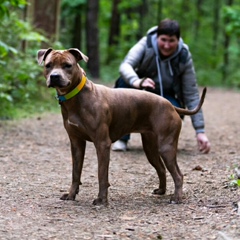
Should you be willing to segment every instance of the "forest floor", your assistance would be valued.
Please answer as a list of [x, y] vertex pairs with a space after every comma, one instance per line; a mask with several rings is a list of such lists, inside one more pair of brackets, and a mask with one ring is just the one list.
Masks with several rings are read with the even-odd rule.
[[16, 121], [0, 121], [0, 133], [1, 139], [0, 148], [0, 239], [42, 239], [89, 239], [104, 240], [132, 239], [136, 240], [161, 239], [202, 239], [235, 240], [240, 239], [240, 210], [238, 206], [240, 199], [240, 187], [231, 187], [235, 167], [240, 165], [240, 110], [238, 105], [240, 101], [240, 93], [234, 91], [209, 88], [203, 108], [206, 124], [206, 131], [211, 143], [212, 148], [210, 154], [202, 154], [198, 152], [194, 131], [191, 125], [190, 117], [185, 118], [179, 142], [178, 155], [178, 163], [184, 176], [184, 198], [182, 204], [169, 204], [169, 200], [174, 188], [172, 178], [168, 172], [167, 179], [167, 195], [159, 196], [152, 195], [152, 190], [158, 186], [158, 179], [155, 171], [147, 161], [142, 148], [139, 134], [132, 134], [128, 152], [111, 152], [109, 202], [109, 206], [94, 206], [92, 203], [98, 192], [97, 167], [96, 153], [92, 143], [88, 143], [87, 147], [80, 191], [75, 201], [62, 201], [59, 196], [68, 191], [71, 181], [71, 160], [69, 140], [62, 124], [61, 114], [50, 113]]

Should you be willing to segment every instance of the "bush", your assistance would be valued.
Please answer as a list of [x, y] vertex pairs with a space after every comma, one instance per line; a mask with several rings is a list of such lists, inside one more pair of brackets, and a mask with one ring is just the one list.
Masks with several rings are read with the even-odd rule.
[[11, 13], [3, 15], [0, 24], [0, 33], [1, 37], [0, 46], [0, 70], [1, 74], [0, 93], [1, 108], [0, 109], [0, 119], [7, 119], [16, 116], [16, 108], [25, 108], [32, 100], [36, 101], [48, 96], [41, 90], [43, 86], [44, 81], [42, 77], [42, 68], [37, 64], [36, 55], [37, 50], [41, 48], [41, 42], [47, 42], [46, 38], [42, 35], [34, 31], [30, 23], [20, 20], [21, 12], [13, 11]]

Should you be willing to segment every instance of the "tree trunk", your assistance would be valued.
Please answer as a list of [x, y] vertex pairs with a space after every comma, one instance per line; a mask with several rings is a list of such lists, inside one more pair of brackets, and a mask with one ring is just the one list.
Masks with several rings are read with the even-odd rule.
[[[141, 11], [143, 11], [142, 9], [146, 2], [144, 1], [146, 0], [142, 0], [142, 3], [138, 3], [138, 5], [133, 7], [129, 5], [129, 6], [125, 8], [125, 13], [127, 18], [129, 22], [133, 22], [131, 21], [135, 20], [135, 17], [133, 17], [134, 15], [137, 16], [137, 21], [138, 19], [139, 25], [140, 27], [137, 29], [141, 29], [142, 20], [139, 19], [145, 17], [141, 15]], [[141, 36], [142, 38], [142, 34], [140, 37], [140, 33], [138, 30], [138, 32], [134, 34], [133, 32], [129, 31], [126, 35], [124, 40], [127, 41], [129, 41], [133, 39], [137, 41], [138, 41]], [[145, 9], [144, 12], [145, 14]]]
[[200, 26], [201, 21], [201, 17], [203, 14], [202, 8], [203, 2], [203, 0], [197, 0], [196, 5], [197, 14], [196, 19], [194, 23], [194, 32], [195, 30], [194, 37], [195, 41], [199, 40], [198, 39]]
[[110, 29], [108, 39], [108, 46], [107, 51], [106, 64], [108, 64], [112, 61], [111, 60], [116, 58], [116, 55], [115, 46], [117, 46], [119, 42], [120, 34], [120, 14], [118, 10], [118, 4], [122, 1], [120, 0], [114, 0], [112, 4], [111, 20], [110, 25]]
[[[148, 4], [147, 0], [142, 0], [142, 1], [141, 5], [140, 5], [138, 10], [140, 15], [139, 26], [139, 30], [137, 34], [137, 39], [140, 39], [143, 35], [147, 34], [144, 32], [145, 22], [146, 22], [145, 19], [148, 13]], [[146, 27], [148, 28], [151, 26], [147, 25]]]
[[[223, 61], [222, 78], [222, 82], [225, 83], [227, 78], [228, 73], [229, 61], [229, 54], [228, 50], [230, 45], [230, 37], [226, 32], [225, 30], [224, 37], [224, 52]], [[226, 6], [231, 6], [233, 4], [233, 0], [227, 0]], [[227, 20], [226, 18], [224, 26], [225, 24], [226, 26], [228, 22], [228, 18]]]
[[217, 46], [219, 30], [220, 14], [220, 0], [215, 0], [214, 3], [214, 8], [213, 13], [214, 11], [213, 18], [214, 16], [213, 23], [213, 40], [212, 49], [212, 53], [214, 56], [217, 50]]
[[76, 13], [74, 17], [74, 21], [73, 26], [74, 24], [73, 33], [74, 31], [72, 38], [72, 47], [77, 48], [80, 50], [81, 50], [82, 44], [82, 15], [82, 11], [81, 11], [83, 7], [82, 5], [79, 5], [76, 7], [77, 9]]
[[112, 4], [112, 11], [111, 16], [110, 31], [108, 39], [108, 44], [110, 47], [119, 43], [120, 29], [120, 14], [118, 10], [118, 4], [119, 4], [121, 0], [114, 0]]
[[158, 0], [157, 15], [157, 24], [159, 24], [162, 19], [162, 15], [163, 1], [162, 0]]
[[53, 41], [59, 40], [58, 39], [59, 22], [60, 12], [60, 0], [51, 0], [53, 1], [45, 0], [40, 0], [42, 1], [35, 0], [31, 0], [32, 5], [30, 5], [30, 14], [32, 14], [32, 16], [30, 16], [32, 19], [35, 27], [44, 31], [45, 35]]
[[87, 3], [87, 9], [86, 30], [86, 38], [87, 54], [89, 58], [89, 60], [87, 66], [92, 78], [97, 79], [100, 77], [99, 55], [99, 39], [98, 22], [99, 4], [99, 0], [88, 0]]

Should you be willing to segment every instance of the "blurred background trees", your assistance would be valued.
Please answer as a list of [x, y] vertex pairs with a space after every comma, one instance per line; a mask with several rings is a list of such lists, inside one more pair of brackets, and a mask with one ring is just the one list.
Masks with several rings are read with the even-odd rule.
[[89, 57], [89, 63], [81, 63], [86, 70], [90, 79], [112, 84], [119, 75], [118, 68], [127, 51], [153, 26], [158, 24], [161, 19], [168, 18], [176, 19], [180, 23], [183, 39], [189, 46], [192, 53], [198, 78], [199, 84], [209, 86], [219, 86], [240, 88], [240, 70], [238, 66], [240, 51], [240, 0], [195, 0], [191, 1], [177, 0], [112, 0], [51, 0], [0, 0], [0, 118], [13, 117], [18, 112], [44, 111], [49, 109], [52, 101], [48, 104], [49, 95], [45, 89], [45, 81], [42, 76], [42, 67], [37, 66], [36, 53], [39, 48], [64, 48], [77, 47]]

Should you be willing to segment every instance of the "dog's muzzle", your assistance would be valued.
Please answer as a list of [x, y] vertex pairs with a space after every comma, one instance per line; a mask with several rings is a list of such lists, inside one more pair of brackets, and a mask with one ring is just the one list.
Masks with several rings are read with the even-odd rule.
[[51, 74], [50, 77], [48, 87], [59, 87], [61, 84], [61, 76], [59, 74], [55, 73]]
[[55, 87], [59, 88], [63, 88], [69, 86], [70, 82], [68, 81], [64, 81], [64, 80], [61, 75], [61, 74], [56, 73], [52, 73], [49, 77], [49, 81], [48, 81], [47, 85], [50, 89], [50, 87], [57, 88]]

